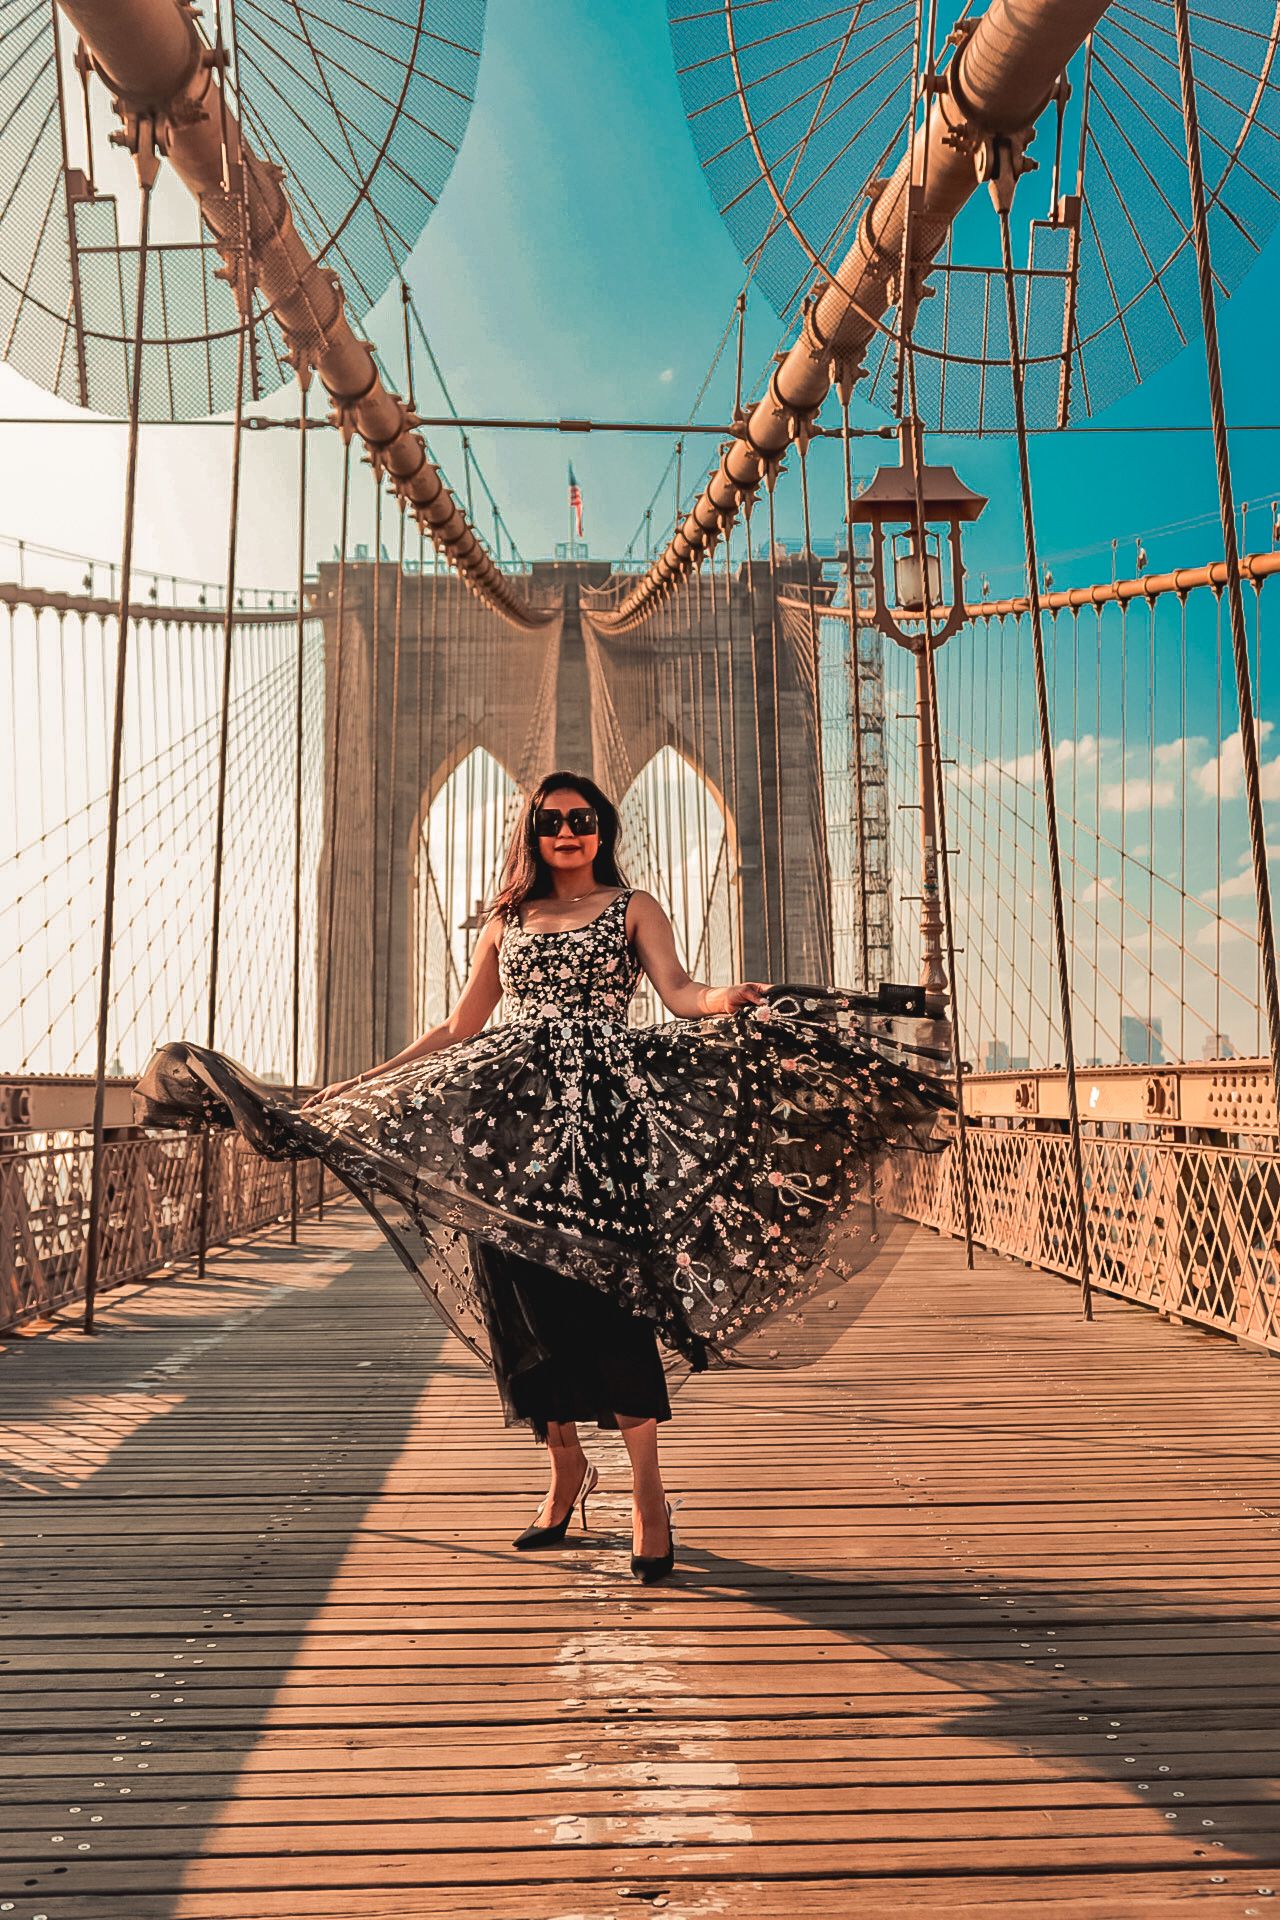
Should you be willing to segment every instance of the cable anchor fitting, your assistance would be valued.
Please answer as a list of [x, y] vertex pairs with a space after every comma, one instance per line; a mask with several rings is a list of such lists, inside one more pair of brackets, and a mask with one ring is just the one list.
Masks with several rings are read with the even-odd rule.
[[1038, 162], [1027, 154], [1026, 149], [1035, 136], [1035, 129], [1033, 125], [1017, 134], [992, 136], [981, 141], [974, 153], [975, 172], [979, 182], [987, 184], [994, 208], [1000, 213], [1007, 213], [1011, 207], [1018, 179], [1025, 173], [1038, 170]]
[[134, 111], [126, 107], [122, 99], [118, 97], [112, 102], [122, 121], [122, 126], [109, 134], [109, 143], [128, 152], [133, 156], [140, 187], [150, 190], [158, 176], [161, 153], [157, 138], [156, 120], [154, 114]]
[[[789, 402], [781, 392], [778, 382], [778, 374], [787, 357], [784, 353], [775, 356], [776, 364], [768, 384], [768, 394], [776, 417], [785, 423], [788, 440], [795, 445], [802, 456], [806, 453], [811, 440], [820, 406], [798, 407]], [[780, 451], [762, 456], [766, 484], [772, 493], [783, 466], [785, 454]], [[820, 349], [821, 356], [825, 358], [826, 350], [825, 345]]]

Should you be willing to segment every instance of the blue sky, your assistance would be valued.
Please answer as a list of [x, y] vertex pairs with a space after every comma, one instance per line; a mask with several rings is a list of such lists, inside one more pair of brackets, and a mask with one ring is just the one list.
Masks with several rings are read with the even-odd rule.
[[[631, 0], [605, 8], [569, 0], [491, 0], [476, 103], [459, 162], [409, 266], [409, 279], [462, 412], [680, 419], [692, 403], [741, 285], [742, 267], [707, 191], [684, 122], [661, 0]], [[1195, 561], [1215, 550], [1216, 495], [1209, 435], [1171, 437], [1143, 429], [1207, 419], [1199, 341], [1103, 419], [1133, 433], [1035, 441], [1034, 468], [1041, 549], [1060, 582], [1110, 575], [1109, 540], [1120, 536], [1122, 565], [1143, 534], [1153, 561]], [[523, 553], [545, 555], [565, 532], [565, 464], [571, 458], [583, 490], [591, 551], [612, 557], [630, 540], [669, 456], [669, 443], [652, 439], [476, 434], [475, 447]], [[112, 428], [6, 429], [11, 451], [0, 487], [0, 531], [109, 558], [118, 547], [123, 440]], [[155, 429], [145, 435], [140, 483], [139, 563], [216, 578], [225, 564], [226, 431]], [[286, 584], [292, 575], [294, 453], [283, 436], [259, 435], [247, 443], [241, 577], [262, 584]], [[973, 581], [984, 570], [1001, 589], [1016, 589], [1022, 556], [1014, 452], [1008, 440], [931, 442], [932, 458], [950, 460], [992, 503], [966, 547]], [[1242, 422], [1280, 414], [1264, 370], [1280, 273], [1275, 243], [1221, 314], [1229, 414]], [[1233, 446], [1238, 497], [1264, 499], [1277, 487], [1273, 434], [1239, 434]], [[327, 556], [336, 533], [336, 448], [317, 446], [311, 551]], [[815, 534], [833, 534], [840, 514], [839, 452], [819, 447], [812, 468]], [[779, 326], [762, 299], [750, 311], [747, 368], [757, 374], [775, 345]], [[0, 410], [49, 414], [48, 399], [0, 368]], [[399, 306], [393, 295], [372, 316], [371, 331], [399, 367]], [[705, 402], [703, 417], [726, 416], [733, 390], [730, 353]], [[782, 481], [778, 510], [780, 532], [799, 533], [795, 481]], [[353, 539], [368, 538], [373, 514], [364, 472], [353, 510]], [[435, 435], [436, 452], [459, 470], [456, 434]], [[1165, 540], [1153, 530], [1199, 516], [1203, 525]], [[420, 404], [434, 405], [429, 374], [420, 381]], [[669, 487], [653, 518], [670, 516]]]
[[[407, 271], [457, 404], [464, 413], [677, 420], [686, 417], [732, 313], [743, 269], [706, 188], [685, 124], [661, 0], [592, 7], [576, 0], [492, 0], [472, 126], [441, 202]], [[1141, 784], [1148, 762], [1190, 734], [1186, 882], [1193, 894], [1251, 920], [1243, 805], [1233, 776], [1216, 795], [1219, 666], [1210, 595], [1192, 600], [1187, 701], [1182, 704], [1176, 606], [1164, 604], [1157, 653], [1145, 659], [1143, 616], [1133, 617], [1128, 708], [1116, 693], [1123, 655], [1115, 620], [1106, 628], [1105, 690], [1060, 688], [1056, 732], [1072, 768], [1102, 765], [1100, 799], [1083, 805], [1083, 834], [1094, 843], [1099, 885], [1126, 871], [1140, 899], [1147, 867], [1166, 877], [1180, 872], [1183, 810]], [[1060, 585], [1110, 577], [1112, 538], [1125, 574], [1141, 536], [1155, 566], [1195, 563], [1221, 552], [1210, 436], [1152, 433], [1154, 427], [1208, 421], [1199, 335], [1190, 348], [1104, 418], [1129, 433], [1035, 439], [1033, 456], [1040, 549]], [[634, 534], [671, 453], [659, 437], [478, 434], [475, 447], [523, 553], [546, 556], [566, 533], [566, 464], [571, 458], [584, 494], [587, 538], [596, 556], [617, 557]], [[7, 426], [0, 470], [0, 534], [109, 559], [119, 553], [125, 439], [116, 427], [74, 424], [57, 428]], [[216, 581], [225, 566], [229, 434], [219, 426], [146, 431], [139, 475], [137, 566]], [[289, 587], [296, 549], [295, 446], [289, 434], [246, 435], [239, 577], [249, 585]], [[985, 571], [1000, 592], [1018, 591], [1023, 563], [1015, 452], [1008, 439], [930, 441], [930, 450], [992, 501], [967, 543], [971, 591]], [[1229, 415], [1239, 423], [1280, 417], [1271, 374], [1280, 249], [1274, 241], [1220, 317]], [[1031, 788], [1029, 677], [1005, 670], [984, 681], [960, 718], [967, 751], [1000, 763], [969, 785], [1010, 794], [992, 834], [1018, 838], [1007, 809]], [[338, 534], [337, 436], [314, 434], [310, 559], [329, 558]], [[1233, 444], [1237, 498], [1267, 501], [1280, 489], [1273, 434], [1238, 434]], [[834, 535], [843, 503], [838, 449], [818, 444], [811, 457], [815, 534]], [[777, 343], [778, 323], [761, 299], [749, 309], [747, 369], [754, 382]], [[50, 415], [58, 406], [0, 366], [0, 414]], [[367, 322], [391, 369], [400, 370], [400, 301], [393, 292]], [[1275, 675], [1264, 671], [1267, 800], [1280, 803]], [[943, 687], [987, 658], [989, 637], [978, 629], [948, 648]], [[357, 465], [350, 539], [372, 537], [372, 483]], [[708, 394], [703, 417], [727, 419], [734, 387], [731, 350]], [[794, 540], [801, 524], [794, 472], [779, 486], [778, 531]], [[1222, 736], [1236, 728], [1229, 660], [1223, 663]], [[433, 435], [437, 454], [460, 477], [456, 434]], [[1241, 992], [1252, 993], [1252, 946], [1238, 941]], [[417, 398], [423, 411], [443, 410], [422, 367]], [[1265, 513], [1251, 521], [1251, 544], [1271, 544]], [[656, 531], [670, 521], [670, 484], [653, 516]], [[270, 405], [281, 416], [296, 410], [296, 394], [280, 393]], [[0, 576], [16, 571], [12, 548], [0, 545]], [[1133, 948], [1133, 927], [1116, 924], [1115, 945]], [[862, 444], [861, 470], [875, 463], [878, 443]], [[1215, 955], [1222, 941], [1215, 913], [1207, 930]], [[1147, 730], [1147, 684], [1155, 713], [1154, 740]], [[393, 513], [386, 511], [384, 536], [394, 552]], [[1112, 805], [1127, 780], [1142, 790]], [[983, 696], [995, 713], [988, 739]]]

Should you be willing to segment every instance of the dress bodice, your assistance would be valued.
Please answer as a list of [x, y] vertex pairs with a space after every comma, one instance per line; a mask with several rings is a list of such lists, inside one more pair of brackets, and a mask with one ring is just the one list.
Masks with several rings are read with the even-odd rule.
[[562, 931], [538, 931], [521, 927], [514, 914], [506, 921], [499, 958], [499, 974], [508, 1022], [523, 1024], [557, 1019], [586, 1020], [626, 1025], [627, 1011], [642, 969], [626, 937], [626, 908], [632, 893], [626, 889], [585, 927]]

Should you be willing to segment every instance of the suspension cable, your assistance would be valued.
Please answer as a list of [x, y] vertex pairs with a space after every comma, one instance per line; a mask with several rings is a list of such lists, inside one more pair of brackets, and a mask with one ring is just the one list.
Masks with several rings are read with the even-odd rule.
[[768, 858], [760, 713], [760, 685], [755, 584], [751, 532], [751, 512], [754, 501], [744, 502], [744, 521], [746, 537], [746, 562], [751, 678], [751, 693], [757, 788], [757, 806], [759, 830], [760, 892], [763, 923], [766, 972], [772, 982], [774, 975], [773, 919], [768, 881]]
[[423, 910], [427, 895], [424, 879], [422, 792], [423, 770], [423, 663], [424, 641], [423, 621], [425, 533], [419, 524], [415, 611], [414, 750], [414, 810], [415, 830], [412, 883], [414, 904], [413, 993], [410, 1020], [414, 1037], [426, 1028], [422, 987], [424, 943], [425, 939]]
[[[922, 784], [929, 779], [933, 789], [935, 838], [934, 861], [940, 889], [947, 974], [951, 997], [951, 1018], [958, 1155], [967, 1268], [974, 1268], [973, 1206], [965, 1115], [962, 1036], [959, 1015], [959, 993], [950, 869], [950, 854], [941, 744], [941, 721], [932, 630], [932, 612], [925, 531], [926, 521], [922, 473], [922, 442], [918, 427], [915, 358], [910, 341], [907, 353], [907, 372], [912, 411], [912, 470], [914, 486], [915, 532], [919, 550], [923, 623], [921, 661], [927, 710], [918, 716], [921, 729], [928, 723], [930, 748], [928, 768], [921, 764], [922, 802], [928, 800]], [[923, 888], [928, 890], [927, 847]]]
[[1266, 999], [1276, 1114], [1280, 1117], [1280, 1001], [1268, 861], [1262, 805], [1257, 729], [1250, 671], [1216, 317], [1216, 307], [1187, 0], [1174, 0], [1181, 95], [1217, 475], [1227, 577], [1227, 592], [1240, 721], [1241, 745], [1257, 903], [1259, 945]]
[[332, 738], [327, 815], [329, 838], [325, 936], [323, 954], [325, 988], [324, 992], [321, 1079], [323, 1085], [329, 1085], [332, 1063], [333, 946], [334, 937], [339, 769], [343, 699], [342, 678], [346, 591], [346, 568], [349, 526], [350, 468], [350, 442], [347, 438], [344, 448], [340, 517], [340, 538], [332, 711]]
[[[728, 745], [728, 778], [731, 784], [734, 834], [736, 858], [728, 869], [731, 877], [731, 914], [734, 918], [734, 935], [736, 946], [736, 968], [739, 978], [745, 974], [744, 930], [742, 923], [742, 894], [740, 874], [743, 844], [743, 826], [741, 804], [737, 736], [735, 645], [733, 614], [734, 583], [731, 556], [733, 526], [731, 522], [725, 529], [724, 550], [724, 598], [726, 621], [726, 652], [725, 694], [729, 732]], [[727, 814], [729, 801], [727, 790], [723, 799]], [[725, 709], [722, 704], [720, 726], [724, 725]], [[734, 876], [738, 879], [735, 890], [732, 883]], [[736, 889], [736, 903], [732, 899]]]
[[1087, 1202], [1075, 1059], [1070, 971], [1067, 947], [1052, 735], [1045, 657], [1037, 554], [1010, 224], [1010, 206], [1016, 181], [1012, 152], [1006, 142], [1000, 156], [1000, 171], [990, 185], [999, 220], [1017, 442], [1026, 561], [1051, 889], [1051, 905], [1069, 1111], [1070, 1154], [1079, 1243], [1081, 1307], [1085, 1320], [1092, 1318]]
[[[293, 927], [291, 1009], [291, 1080], [293, 1097], [297, 1099], [300, 1075], [302, 833], [304, 724], [305, 586], [307, 507], [307, 414], [311, 369], [305, 361], [299, 366], [300, 411], [299, 426], [297, 596], [295, 705]], [[298, 1161], [290, 1160], [290, 1242], [297, 1244], [299, 1214]]]
[[223, 868], [225, 848], [225, 820], [231, 689], [233, 668], [240, 484], [242, 467], [244, 394], [248, 345], [247, 305], [250, 285], [249, 257], [250, 237], [242, 210], [239, 272], [241, 297], [245, 301], [237, 333], [237, 358], [228, 524], [226, 604], [223, 625], [222, 673], [211, 915], [210, 958], [205, 1044], [212, 1049], [215, 1044], [219, 971]]
[[399, 509], [398, 557], [394, 611], [393, 662], [388, 783], [387, 852], [383, 956], [384, 963], [382, 1043], [378, 1058], [387, 1058], [390, 1042], [393, 901], [396, 858], [397, 854], [396, 821], [399, 716], [402, 650], [403, 590], [405, 565], [406, 505], [401, 501]]
[[111, 998], [111, 970], [119, 832], [119, 821], [138, 453], [151, 192], [158, 167], [150, 125], [139, 123], [137, 155], [140, 191], [138, 264], [121, 563], [121, 588], [118, 617], [100, 970], [88, 1220], [85, 1251], [85, 1298], [82, 1331], [91, 1336], [95, 1330], [95, 1300], [101, 1252], [101, 1222], [105, 1168], [105, 1085]]
[[779, 955], [784, 981], [789, 971], [789, 950], [787, 916], [787, 887], [782, 778], [781, 718], [777, 637], [778, 615], [777, 552], [774, 487], [771, 483], [768, 488], [769, 550], [769, 587], [770, 597], [769, 624], [774, 750], [775, 802], [779, 921]]
[[850, 417], [851, 388], [842, 381], [840, 387], [843, 445], [846, 536], [846, 559], [849, 599], [849, 618], [848, 625], [854, 742], [855, 806], [857, 837], [856, 869], [859, 893], [860, 931], [860, 985], [863, 991], [870, 991], [865, 781], [856, 571], [856, 560], [852, 513], [854, 496]]
[[[713, 696], [716, 721], [716, 737], [719, 793], [722, 812], [724, 856], [728, 867], [730, 816], [730, 798], [727, 783], [727, 772], [725, 732], [727, 720], [721, 669], [721, 642], [718, 600], [716, 590], [716, 557], [714, 546], [710, 553], [710, 573], [709, 584], [712, 637]], [[736, 978], [742, 978], [739, 943], [734, 925], [734, 908], [731, 888], [728, 897], [728, 911], [730, 923], [730, 964]], [[736, 838], [739, 828], [734, 800], [733, 830]], [[726, 600], [728, 596], [728, 580], [726, 571]]]
[[371, 817], [368, 871], [369, 905], [369, 1067], [379, 1062], [377, 1009], [378, 997], [378, 833], [380, 816], [381, 672], [381, 569], [383, 494], [381, 473], [375, 457], [371, 463], [374, 488], [374, 549], [371, 633], [371, 684], [370, 691]]
[[[244, 430], [244, 403], [252, 304], [251, 237], [246, 171], [242, 147], [238, 148], [234, 174], [238, 209], [239, 243], [237, 303], [239, 312], [228, 524], [226, 604], [223, 631], [222, 669], [212, 885], [206, 1045], [214, 1049], [217, 1023], [231, 692], [233, 670], [239, 509]], [[202, 1129], [197, 1275], [203, 1279], [206, 1265], [212, 1180], [220, 1164], [220, 1155], [211, 1163], [211, 1129]], [[234, 43], [235, 9], [231, 10]]]
[[825, 730], [822, 699], [821, 653], [816, 608], [806, 445], [802, 441], [800, 449], [800, 471], [807, 594], [808, 633], [813, 674], [818, 808], [820, 824], [820, 869], [825, 898], [825, 908], [822, 918], [828, 949], [828, 966], [834, 979], [834, 917], [833, 886], [828, 826], [825, 768]]

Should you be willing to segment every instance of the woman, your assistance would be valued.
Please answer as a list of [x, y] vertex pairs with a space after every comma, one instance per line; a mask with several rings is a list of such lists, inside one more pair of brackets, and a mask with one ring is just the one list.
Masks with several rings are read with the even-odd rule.
[[[529, 796], [507, 857], [503, 887], [480, 935], [470, 976], [450, 1017], [381, 1065], [323, 1089], [298, 1112], [219, 1055], [182, 1044], [161, 1049], [139, 1084], [139, 1117], [148, 1124], [231, 1119], [262, 1152], [320, 1156], [358, 1193], [449, 1323], [492, 1364], [509, 1422], [528, 1422], [550, 1448], [551, 1486], [537, 1518], [515, 1543], [522, 1551], [561, 1544], [573, 1509], [596, 1485], [576, 1432], [580, 1419], [620, 1428], [633, 1467], [633, 1571], [648, 1584], [673, 1569], [669, 1514], [658, 1464], [657, 1425], [671, 1415], [655, 1334], [699, 1370], [715, 1357], [756, 1360], [783, 1318], [802, 1325], [804, 1296], [866, 1264], [874, 1238], [870, 1182], [877, 1157], [892, 1140], [926, 1140], [949, 1097], [939, 1082], [907, 1070], [855, 1035], [848, 1001], [808, 989], [770, 989], [755, 981], [717, 989], [692, 980], [678, 959], [671, 924], [650, 894], [628, 889], [616, 863], [617, 810], [590, 779], [557, 771]], [[627, 1009], [642, 968], [677, 1022], [647, 1030], [627, 1026]], [[507, 1023], [483, 1032], [501, 998]]]

